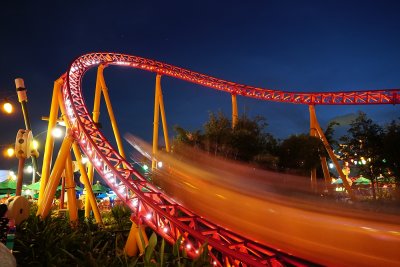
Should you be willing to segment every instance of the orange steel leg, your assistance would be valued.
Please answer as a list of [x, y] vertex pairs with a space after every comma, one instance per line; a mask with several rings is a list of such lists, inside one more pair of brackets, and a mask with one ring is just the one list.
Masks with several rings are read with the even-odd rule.
[[66, 162], [65, 171], [65, 179], [67, 192], [68, 200], [68, 209], [71, 223], [72, 222], [78, 221], [77, 203], [76, 199], [76, 195], [75, 184], [73, 176], [73, 167], [71, 155], [72, 154], [68, 153]]
[[348, 193], [350, 197], [350, 198], [354, 200], [355, 198], [354, 194], [341, 168], [336, 156], [333, 152], [333, 151], [326, 138], [318, 122], [315, 111], [315, 107], [311, 104], [309, 107], [310, 114], [310, 118], [313, 121], [315, 130], [317, 131], [319, 137], [322, 141], [327, 151], [341, 178], [343, 182], [343, 184]]
[[238, 122], [238, 111], [237, 102], [237, 98], [235, 93], [233, 93], [232, 95], [231, 93], [232, 103], [232, 129], [234, 129]]
[[44, 218], [49, 214], [53, 201], [58, 184], [59, 184], [61, 175], [64, 170], [65, 165], [67, 156], [70, 152], [71, 147], [73, 140], [72, 136], [68, 132], [64, 139], [62, 144], [49, 180], [48, 184], [45, 189], [43, 201], [38, 210], [38, 215]]
[[51, 133], [52, 130], [56, 124], [59, 110], [59, 97], [63, 80], [64, 79], [57, 79], [54, 83], [52, 99], [51, 104], [49, 117], [48, 124], [48, 128], [46, 136], [46, 140], [43, 159], [42, 171], [40, 181], [40, 188], [39, 193], [38, 204], [40, 207], [43, 197], [45, 188], [47, 184], [50, 173], [54, 144], [54, 138]]

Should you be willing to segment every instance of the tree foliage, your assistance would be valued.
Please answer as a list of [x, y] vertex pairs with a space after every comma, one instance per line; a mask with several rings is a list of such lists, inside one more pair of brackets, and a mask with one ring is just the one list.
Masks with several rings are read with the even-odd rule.
[[279, 148], [279, 163], [280, 169], [292, 169], [300, 171], [303, 174], [309, 174], [311, 169], [316, 168], [320, 165], [320, 156], [325, 155], [325, 149], [322, 142], [319, 138], [304, 134], [299, 135], [292, 135], [287, 139], [282, 142]]
[[209, 119], [204, 125], [203, 129], [204, 133], [199, 130], [192, 132], [186, 130], [176, 125], [175, 130], [177, 134], [175, 139], [174, 146], [175, 151], [179, 150], [179, 146], [183, 144], [202, 149], [213, 155], [228, 158], [235, 159], [247, 162], [263, 162], [263, 165], [271, 168], [275, 165], [276, 157], [274, 157], [276, 150], [277, 142], [272, 135], [264, 131], [267, 126], [265, 118], [259, 116], [254, 118], [250, 118], [244, 115], [239, 118], [236, 125], [232, 130], [232, 125], [231, 120], [226, 117], [221, 111], [217, 113], [210, 113]]

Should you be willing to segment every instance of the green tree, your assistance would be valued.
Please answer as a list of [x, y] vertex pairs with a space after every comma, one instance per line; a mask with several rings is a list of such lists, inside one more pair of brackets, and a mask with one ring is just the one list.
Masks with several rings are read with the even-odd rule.
[[384, 167], [383, 148], [383, 129], [379, 125], [375, 123], [363, 112], [359, 112], [357, 118], [352, 121], [347, 135], [340, 138], [342, 144], [340, 150], [343, 160], [350, 162], [352, 160], [359, 163], [358, 167], [359, 173], [372, 181], [373, 195], [374, 199], [376, 199], [375, 186], [374, 186], [376, 177], [382, 172]]
[[382, 161], [388, 166], [388, 171], [383, 174], [390, 177], [392, 173], [396, 180], [395, 180], [397, 184], [396, 188], [398, 189], [400, 185], [400, 122], [393, 120], [385, 129], [385, 135], [383, 141], [383, 148], [384, 158]]
[[205, 147], [207, 151], [216, 155], [220, 154], [226, 156], [229, 154], [231, 148], [229, 145], [231, 140], [232, 132], [231, 126], [231, 122], [228, 118], [227, 119], [221, 111], [216, 114], [211, 112], [209, 116], [209, 120], [204, 125]]
[[339, 125], [341, 124], [335, 121], [331, 121], [328, 125], [324, 133], [325, 136], [327, 140], [331, 147], [336, 147], [338, 146], [338, 142], [334, 139], [334, 134], [335, 130], [334, 127]]
[[232, 132], [231, 141], [230, 143], [232, 147], [233, 153], [233, 157], [240, 160], [245, 161], [251, 161], [255, 156], [260, 154], [263, 150], [266, 143], [264, 139], [263, 131], [267, 124], [266, 123], [264, 117], [256, 117], [253, 119], [248, 118], [245, 114], [239, 118], [237, 123]]
[[325, 149], [322, 142], [319, 138], [304, 134], [298, 135], [293, 135], [286, 139], [280, 144], [279, 149], [279, 167], [284, 170], [289, 169], [296, 170], [302, 174], [307, 175], [312, 169], [320, 166], [320, 156], [326, 154]]

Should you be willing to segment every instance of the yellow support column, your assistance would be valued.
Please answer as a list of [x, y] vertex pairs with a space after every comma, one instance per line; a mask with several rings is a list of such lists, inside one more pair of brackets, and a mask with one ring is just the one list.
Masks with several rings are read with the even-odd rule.
[[170, 152], [170, 146], [168, 132], [167, 124], [164, 106], [163, 97], [161, 86], [161, 75], [159, 74], [157, 74], [156, 79], [156, 83], [158, 83], [158, 85], [156, 85], [156, 89], [157, 87], [159, 91], [158, 94], [158, 99], [160, 106], [161, 116], [163, 128], [165, 144], [166, 146], [166, 152]]
[[[95, 92], [94, 104], [93, 109], [93, 121], [96, 123], [100, 122], [99, 121], [100, 112], [101, 92], [102, 94], [101, 85], [101, 79], [104, 68], [104, 65], [100, 64], [98, 68], [97, 73]], [[93, 183], [94, 173], [94, 168], [90, 161], [89, 163], [88, 161], [87, 167], [87, 171], [88, 179], [90, 187], [91, 187]], [[89, 218], [91, 209], [90, 201], [86, 196], [85, 201], [85, 218]], [[87, 189], [85, 184], [86, 192], [88, 192], [88, 187]]]
[[43, 199], [41, 205], [39, 205], [38, 212], [37, 214], [44, 218], [47, 216], [51, 209], [55, 193], [58, 185], [60, 181], [60, 178], [64, 170], [65, 165], [67, 157], [70, 152], [71, 147], [73, 139], [69, 132], [68, 132], [64, 139], [49, 179], [48, 185], [46, 186]]
[[161, 76], [157, 74], [156, 79], [154, 107], [154, 111], [153, 128], [153, 145], [152, 150], [153, 154], [152, 163], [152, 170], [156, 169], [156, 162], [155, 157], [158, 151], [158, 137], [159, 117], [159, 100], [160, 82]]
[[87, 198], [90, 203], [91, 208], [92, 207], [95, 219], [98, 224], [103, 224], [101, 216], [98, 208], [96, 199], [93, 192], [84, 164], [82, 163], [82, 159], [81, 152], [77, 143], [75, 141], [72, 146], [74, 153], [81, 175], [81, 181], [83, 182], [84, 186], [86, 189], [86, 200]]
[[328, 193], [330, 191], [331, 187], [331, 179], [327, 163], [326, 157], [321, 157], [321, 164], [324, 176], [325, 184], [325, 189]]
[[72, 154], [68, 153], [66, 162], [65, 175], [66, 186], [68, 199], [68, 209], [71, 223], [77, 221], [78, 217], [76, 194], [74, 178], [73, 169], [73, 165], [71, 155]]
[[234, 129], [238, 122], [238, 113], [237, 102], [237, 98], [235, 93], [233, 93], [231, 94], [232, 102], [232, 129]]
[[[315, 122], [316, 124], [314, 117], [310, 111], [310, 136], [317, 137], [319, 136], [315, 127]], [[311, 187], [314, 192], [315, 192], [318, 190], [317, 185], [316, 168], [313, 168], [311, 171]], [[311, 111], [311, 107], [314, 108], [313, 106], [308, 106]]]
[[56, 124], [58, 115], [59, 109], [58, 95], [60, 94], [61, 87], [63, 83], [63, 79], [60, 78], [54, 82], [53, 92], [51, 104], [48, 124], [48, 128], [46, 136], [46, 140], [43, 159], [42, 171], [40, 183], [40, 188], [39, 192], [38, 205], [40, 206], [42, 201], [44, 192], [50, 173], [52, 157], [54, 145], [54, 138], [52, 135], [52, 130]]
[[125, 253], [129, 256], [132, 257], [137, 255], [138, 251], [137, 239], [136, 238], [138, 231], [138, 227], [135, 222], [132, 222], [131, 230], [130, 230], [124, 249]]
[[116, 120], [113, 110], [112, 106], [108, 92], [108, 89], [105, 82], [103, 73], [104, 67], [103, 65], [100, 65], [98, 71], [98, 78], [100, 82], [102, 90], [103, 95], [105, 100], [111, 123], [111, 124], [116, 141], [119, 153], [123, 158], [126, 158], [125, 153], [123, 147], [122, 139], [121, 139]]
[[325, 136], [325, 135], [320, 126], [317, 119], [314, 106], [310, 105], [309, 108], [310, 114], [310, 118], [312, 117], [313, 120], [315, 124], [314, 123], [314, 128], [315, 128], [327, 151], [339, 175], [343, 182], [343, 184], [349, 195], [351, 199], [355, 200], [355, 197], [353, 192], [342, 170], [335, 154], [334, 154], [332, 149]]

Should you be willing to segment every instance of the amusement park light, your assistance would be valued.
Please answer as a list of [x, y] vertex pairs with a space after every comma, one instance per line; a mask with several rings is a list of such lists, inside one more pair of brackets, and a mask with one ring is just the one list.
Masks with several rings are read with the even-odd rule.
[[15, 152], [14, 148], [10, 148], [12, 147], [6, 149], [6, 154], [9, 158], [10, 157], [14, 156]]
[[329, 168], [332, 169], [334, 168], [334, 164], [333, 163], [329, 163]]
[[33, 167], [30, 165], [28, 165], [25, 169], [26, 172], [28, 173], [32, 173], [33, 171]]
[[2, 107], [3, 107], [3, 109], [7, 114], [11, 114], [13, 110], [13, 107], [11, 103], [6, 99]]
[[149, 168], [145, 163], [143, 166], [143, 168], [146, 172]]
[[58, 127], [56, 127], [52, 129], [52, 136], [56, 138], [58, 138], [62, 137], [63, 131]]
[[83, 156], [81, 160], [82, 164], [86, 164], [88, 162], [88, 158], [85, 156]]
[[33, 140], [32, 143], [33, 150], [34, 149], [38, 149], [39, 145], [39, 144], [37, 140]]
[[161, 162], [160, 160], [157, 164], [158, 168], [162, 168], [163, 164], [162, 160]]

